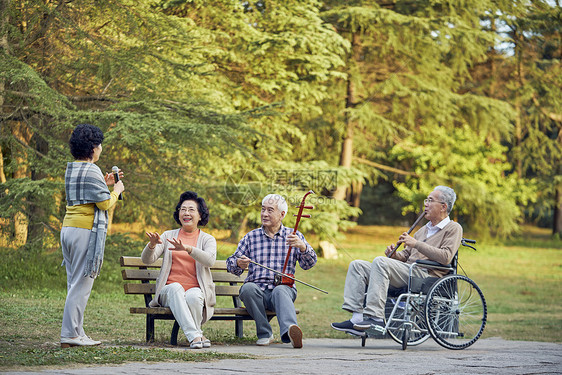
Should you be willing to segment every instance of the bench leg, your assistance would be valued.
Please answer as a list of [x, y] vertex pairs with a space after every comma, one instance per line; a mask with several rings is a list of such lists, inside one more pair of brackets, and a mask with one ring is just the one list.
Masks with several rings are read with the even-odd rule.
[[174, 325], [171, 334], [170, 344], [176, 346], [177, 344], [179, 328], [179, 325], [177, 321], [174, 321]]
[[146, 341], [149, 342], [153, 342], [154, 340], [154, 326], [155, 328], [154, 320], [154, 316], [151, 314], [147, 314], [146, 319]]
[[243, 338], [243, 320], [235, 320], [235, 333], [237, 337], [242, 338]]

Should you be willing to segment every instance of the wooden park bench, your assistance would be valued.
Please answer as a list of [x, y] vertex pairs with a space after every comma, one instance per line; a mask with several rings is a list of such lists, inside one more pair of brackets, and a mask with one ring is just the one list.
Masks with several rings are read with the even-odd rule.
[[[170, 309], [166, 307], [148, 307], [155, 291], [155, 281], [159, 274], [162, 263], [161, 258], [151, 265], [144, 264], [140, 257], [122, 256], [119, 261], [122, 268], [122, 277], [125, 282], [124, 287], [125, 294], [139, 294], [144, 295], [145, 307], [130, 307], [130, 314], [146, 314], [146, 342], [154, 341], [154, 323], [156, 319], [174, 320], [170, 341], [171, 345], [177, 345], [177, 337], [179, 330], [179, 326]], [[211, 320], [233, 320], [235, 325], [235, 333], [237, 337], [243, 338], [243, 320], [253, 320], [247, 311], [243, 306], [239, 298], [239, 290], [244, 281], [244, 277], [239, 277], [227, 272], [226, 260], [217, 260], [211, 270], [217, 298], [217, 305]], [[219, 306], [221, 296], [231, 297], [233, 307]], [[274, 318], [275, 313], [267, 310], [268, 319]]]

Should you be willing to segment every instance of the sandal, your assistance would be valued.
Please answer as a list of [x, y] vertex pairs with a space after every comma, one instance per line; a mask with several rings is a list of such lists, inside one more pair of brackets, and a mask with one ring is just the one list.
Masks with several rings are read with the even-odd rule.
[[190, 348], [193, 349], [199, 349], [203, 348], [203, 341], [201, 339], [197, 341], [196, 342], [195, 339], [190, 343]]
[[203, 337], [202, 340], [203, 348], [210, 348], [211, 346], [211, 341], [205, 337]]

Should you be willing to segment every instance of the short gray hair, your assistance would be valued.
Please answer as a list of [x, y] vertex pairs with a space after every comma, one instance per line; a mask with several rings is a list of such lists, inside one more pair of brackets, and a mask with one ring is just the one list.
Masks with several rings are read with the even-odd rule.
[[284, 197], [278, 194], [269, 194], [263, 198], [262, 203], [262, 207], [266, 202], [271, 203], [277, 203], [277, 205], [278, 209], [282, 212], [284, 212], [283, 219], [287, 213], [288, 209], [288, 205]]
[[456, 200], [456, 194], [452, 188], [445, 186], [440, 186], [435, 186], [434, 190], [439, 191], [441, 194], [441, 200], [447, 204], [447, 214], [450, 214]]

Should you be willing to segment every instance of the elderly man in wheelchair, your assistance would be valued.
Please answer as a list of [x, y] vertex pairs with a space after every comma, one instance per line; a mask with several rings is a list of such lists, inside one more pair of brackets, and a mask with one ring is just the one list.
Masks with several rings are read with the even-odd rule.
[[[397, 244], [388, 246], [384, 256], [376, 257], [372, 263], [360, 260], [352, 261], [349, 266], [345, 284], [343, 309], [352, 313], [351, 320], [331, 324], [332, 328], [361, 337], [363, 347], [367, 337], [383, 336], [387, 333], [405, 349], [409, 345], [418, 345], [431, 336], [441, 345], [450, 349], [463, 349], [476, 341], [481, 334], [486, 321], [486, 307], [482, 293], [473, 281], [464, 276], [456, 275], [457, 253], [462, 241], [464, 245], [462, 226], [448, 218], [457, 197], [454, 190], [445, 186], [437, 186], [424, 201], [425, 217], [429, 222], [412, 236], [405, 232], [401, 235]], [[402, 243], [406, 246], [402, 252], [395, 252], [396, 247]]]

